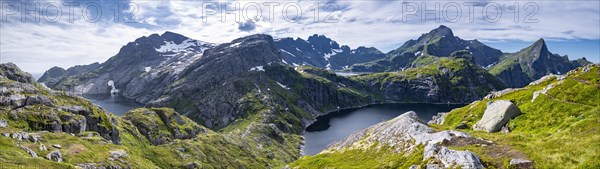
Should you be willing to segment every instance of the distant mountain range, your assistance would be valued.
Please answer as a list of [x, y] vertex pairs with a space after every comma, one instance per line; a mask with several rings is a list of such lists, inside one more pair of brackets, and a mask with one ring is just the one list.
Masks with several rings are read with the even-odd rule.
[[543, 39], [539, 40], [532, 45], [516, 53], [504, 53], [498, 50], [488, 46], [476, 40], [464, 40], [455, 36], [450, 28], [443, 25], [422, 35], [416, 40], [410, 40], [406, 42], [399, 48], [387, 53], [385, 58], [365, 63], [353, 65], [350, 69], [353, 71], [362, 72], [398, 71], [410, 67], [416, 67], [421, 66], [421, 62], [432, 57], [449, 57], [453, 51], [465, 50], [473, 55], [475, 63], [488, 70], [494, 75], [498, 77], [509, 87], [522, 87], [526, 85], [530, 82], [548, 74], [561, 74], [580, 66], [592, 64], [584, 58], [573, 61], [570, 61], [567, 56], [560, 56], [549, 52]]
[[[359, 93], [363, 104], [379, 102], [467, 103], [479, 99], [491, 91], [500, 90], [506, 87], [519, 87], [548, 74], [558, 74], [566, 72], [589, 62], [584, 59], [571, 61], [565, 56], [560, 56], [549, 52], [543, 39], [517, 53], [504, 53], [475, 40], [463, 40], [453, 34], [451, 28], [441, 26], [420, 36], [417, 40], [410, 40], [397, 49], [385, 54], [374, 48], [361, 47], [352, 49], [321, 35], [314, 35], [305, 40], [298, 38], [273, 39], [267, 35], [257, 35], [240, 38], [229, 43], [215, 44], [192, 39], [179, 34], [168, 32], [141, 37], [123, 46], [117, 54], [105, 62], [73, 67], [66, 70], [55, 67], [45, 73], [39, 81], [54, 89], [81, 94], [104, 94], [115, 93], [151, 106], [172, 107], [211, 128], [218, 128], [226, 126], [236, 118], [244, 115], [239, 110], [237, 100], [255, 89], [263, 91], [275, 88], [273, 81], [289, 88], [306, 78], [293, 78], [299, 75], [282, 78], [283, 74], [262, 74], [267, 69], [287, 70], [285, 68], [272, 65], [286, 65], [308, 71], [334, 83], [342, 83], [338, 88]], [[326, 98], [314, 84], [305, 84], [295, 87], [313, 92], [298, 92], [311, 100], [321, 100]], [[341, 79], [326, 73], [329, 69], [342, 71], [381, 72]], [[323, 110], [327, 110], [338, 106], [317, 104], [311, 101], [306, 101]], [[347, 103], [356, 103], [355, 97], [341, 99], [337, 105]]]
[[[218, 128], [225, 127], [237, 118], [243, 117], [244, 113], [240, 112], [238, 100], [248, 94], [257, 91], [262, 92], [282, 87], [297, 91], [312, 108], [304, 110], [310, 112], [316, 110], [325, 111], [355, 104], [362, 105], [380, 102], [421, 102], [444, 103], [466, 103], [481, 98], [490, 91], [503, 89], [505, 85], [481, 67], [476, 65], [470, 52], [454, 52], [451, 57], [438, 57], [419, 62], [421, 66], [408, 67], [405, 72], [380, 73], [341, 79], [327, 69], [341, 70], [350, 68], [354, 64], [387, 58], [384, 54], [374, 48], [360, 47], [352, 50], [347, 46], [341, 46], [336, 42], [322, 35], [313, 35], [306, 40], [286, 38], [273, 40], [269, 35], [255, 35], [237, 39], [229, 43], [215, 44], [195, 40], [168, 31], [161, 35], [155, 34], [137, 39], [122, 47], [119, 52], [104, 63], [96, 65], [97, 69], [83, 69], [75, 74], [55, 73], [57, 68], [47, 71], [44, 76], [53, 78], [41, 78], [39, 82], [46, 83], [50, 88], [87, 95], [117, 93], [140, 103], [156, 107], [171, 107], [210, 128]], [[322, 82], [332, 83], [336, 86], [324, 88]], [[312, 83], [309, 79], [322, 79], [320, 83]], [[284, 65], [298, 69], [291, 72]], [[267, 70], [280, 70], [276, 74]]]
[[[464, 40], [454, 35], [451, 29], [442, 25], [416, 39], [407, 41], [400, 47], [385, 54], [373, 47], [360, 47], [353, 49], [345, 45], [340, 45], [335, 41], [322, 35], [312, 35], [306, 40], [299, 38], [283, 38], [274, 40], [276, 46], [281, 54], [281, 62], [294, 66], [305, 65], [340, 71], [367, 72], [387, 72], [400, 71], [404, 69], [418, 67], [430, 62], [433, 58], [450, 57], [453, 52], [464, 50], [473, 56], [474, 63], [487, 70], [501, 80], [509, 87], [523, 87], [530, 82], [548, 74], [560, 74], [581, 66], [592, 63], [583, 58], [571, 61], [565, 56], [550, 53], [543, 39], [542, 39], [516, 53], [506, 53], [488, 46], [476, 40]], [[104, 71], [111, 71], [117, 74], [128, 72], [133, 74], [119, 76], [124, 78], [116, 78], [117, 84], [122, 85], [131, 81], [138, 86], [141, 81], [129, 79], [145, 72], [160, 72], [164, 70], [168, 71], [170, 75], [175, 75], [190, 63], [199, 58], [204, 50], [212, 48], [215, 44], [194, 40], [172, 32], [166, 32], [162, 35], [154, 34], [148, 37], [143, 37], [124, 46], [118, 54], [103, 64]], [[95, 63], [90, 65], [78, 66], [65, 70], [55, 67], [47, 71], [39, 80], [51, 88], [64, 77], [89, 72], [100, 67], [99, 63]], [[57, 86], [57, 88], [65, 90], [74, 86]], [[89, 88], [78, 88], [73, 90], [89, 90]], [[167, 78], [166, 74], [162, 74], [161, 78]]]

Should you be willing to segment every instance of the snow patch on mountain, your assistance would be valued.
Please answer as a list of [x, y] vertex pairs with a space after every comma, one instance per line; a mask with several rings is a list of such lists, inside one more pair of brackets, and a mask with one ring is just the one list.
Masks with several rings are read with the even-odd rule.
[[234, 48], [237, 47], [242, 43], [240, 42], [232, 44], [228, 47], [230, 48]]
[[343, 51], [340, 49], [332, 49], [331, 52], [327, 53], [326, 52], [324, 56], [325, 60], [329, 60], [331, 57], [332, 56], [338, 53], [340, 53]]
[[176, 42], [170, 41], [164, 41], [164, 44], [158, 48], [154, 49], [158, 52], [164, 53], [168, 52], [172, 52], [177, 53], [185, 51], [186, 52], [192, 52], [190, 51], [194, 49], [190, 47], [200, 46], [200, 52], [202, 52], [206, 49], [213, 45], [213, 44], [191, 39], [187, 39], [182, 42], [179, 44], [174, 43]]
[[178, 53], [178, 52], [186, 50], [187, 48], [196, 44], [193, 40], [189, 39], [186, 40], [179, 44], [177, 44], [172, 41], [167, 41], [163, 42], [166, 43], [159, 48], [155, 50], [158, 52], [164, 53], [167, 52], [174, 52]]
[[257, 66], [250, 69], [249, 71], [265, 71], [262, 65], [261, 66]]
[[294, 57], [297, 57], [295, 55], [285, 50], [281, 49], [279, 50]]
[[281, 83], [276, 81], [277, 84], [283, 88], [289, 90], [290, 88], [285, 85], [281, 84]]

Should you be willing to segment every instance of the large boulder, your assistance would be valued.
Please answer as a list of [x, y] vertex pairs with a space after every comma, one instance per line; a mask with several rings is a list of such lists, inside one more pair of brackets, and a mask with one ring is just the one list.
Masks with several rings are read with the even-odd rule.
[[483, 169], [484, 167], [480, 160], [480, 158], [475, 154], [467, 150], [463, 151], [459, 151], [450, 149], [444, 146], [440, 146], [430, 143], [425, 147], [423, 161], [433, 157], [442, 162], [444, 168], [449, 168], [455, 165], [459, 165], [462, 168], [479, 169]]
[[48, 154], [47, 154], [46, 158], [49, 160], [60, 162], [64, 161], [63, 160], [62, 154], [61, 154], [59, 150], [55, 150], [53, 151]]
[[511, 102], [507, 100], [498, 100], [488, 104], [486, 109], [484, 112], [483, 116], [473, 127], [474, 130], [482, 130], [488, 132], [496, 132], [500, 130], [510, 119], [515, 117], [521, 114], [521, 112], [518, 107]]

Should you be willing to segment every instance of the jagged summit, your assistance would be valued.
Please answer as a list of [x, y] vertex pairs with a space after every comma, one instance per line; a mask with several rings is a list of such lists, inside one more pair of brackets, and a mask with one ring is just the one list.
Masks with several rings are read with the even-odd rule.
[[547, 49], [545, 40], [542, 38], [539, 39], [535, 42], [532, 44], [532, 46], [540, 48], [545, 48]]
[[430, 31], [429, 34], [437, 36], [443, 36], [450, 37], [454, 37], [452, 30], [444, 25], [440, 25], [439, 27]]
[[309, 36], [307, 41], [301, 38], [292, 39], [294, 38], [284, 38], [276, 40], [276, 45], [282, 53], [284, 63], [295, 66], [302, 65], [307, 65], [336, 70], [345, 69], [354, 64], [367, 62], [383, 58], [385, 55], [375, 48], [360, 47], [356, 49], [352, 49], [346, 45], [341, 45], [325, 35], [314, 34]]
[[160, 35], [160, 36], [163, 40], [168, 41], [172, 41], [176, 44], [179, 44], [188, 39], [191, 39], [183, 35], [168, 31], [167, 31]]
[[425, 57], [449, 57], [453, 52], [461, 50], [467, 50], [469, 54], [473, 56], [474, 60], [479, 66], [484, 67], [497, 63], [502, 53], [501, 51], [488, 46], [475, 40], [464, 40], [454, 35], [451, 29], [441, 24], [439, 27], [421, 35], [416, 39], [407, 40], [403, 45], [396, 49], [387, 53], [385, 60], [380, 60], [369, 63], [353, 65], [352, 68], [353, 71], [364, 72], [396, 71], [419, 64], [421, 63], [413, 64], [413, 62], [418, 62]]

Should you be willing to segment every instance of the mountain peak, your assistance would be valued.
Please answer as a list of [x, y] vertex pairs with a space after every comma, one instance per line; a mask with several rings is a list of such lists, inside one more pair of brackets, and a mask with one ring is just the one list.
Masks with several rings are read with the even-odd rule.
[[440, 25], [439, 27], [430, 31], [429, 34], [434, 35], [440, 36], [444, 36], [453, 37], [454, 36], [452, 30], [444, 25]]
[[543, 38], [539, 38], [541, 39], [538, 39], [535, 43], [531, 45], [532, 50], [535, 52], [541, 53], [546, 52], [548, 51], [545, 41]]
[[546, 45], [545, 44], [545, 40], [542, 38], [538, 39], [534, 44]]
[[339, 49], [340, 47], [338, 43], [333, 40], [329, 38], [324, 35], [313, 34], [313, 35], [309, 37], [307, 41], [314, 45], [321, 50], [328, 51], [331, 49]]
[[332, 41], [332, 40], [324, 35], [314, 34], [313, 35], [308, 37], [308, 41], [310, 42], [319, 41]]
[[188, 39], [190, 39], [189, 38], [180, 34], [168, 31], [167, 31], [160, 35], [160, 37], [166, 41], [172, 41], [177, 44], [179, 44], [184, 41]]

